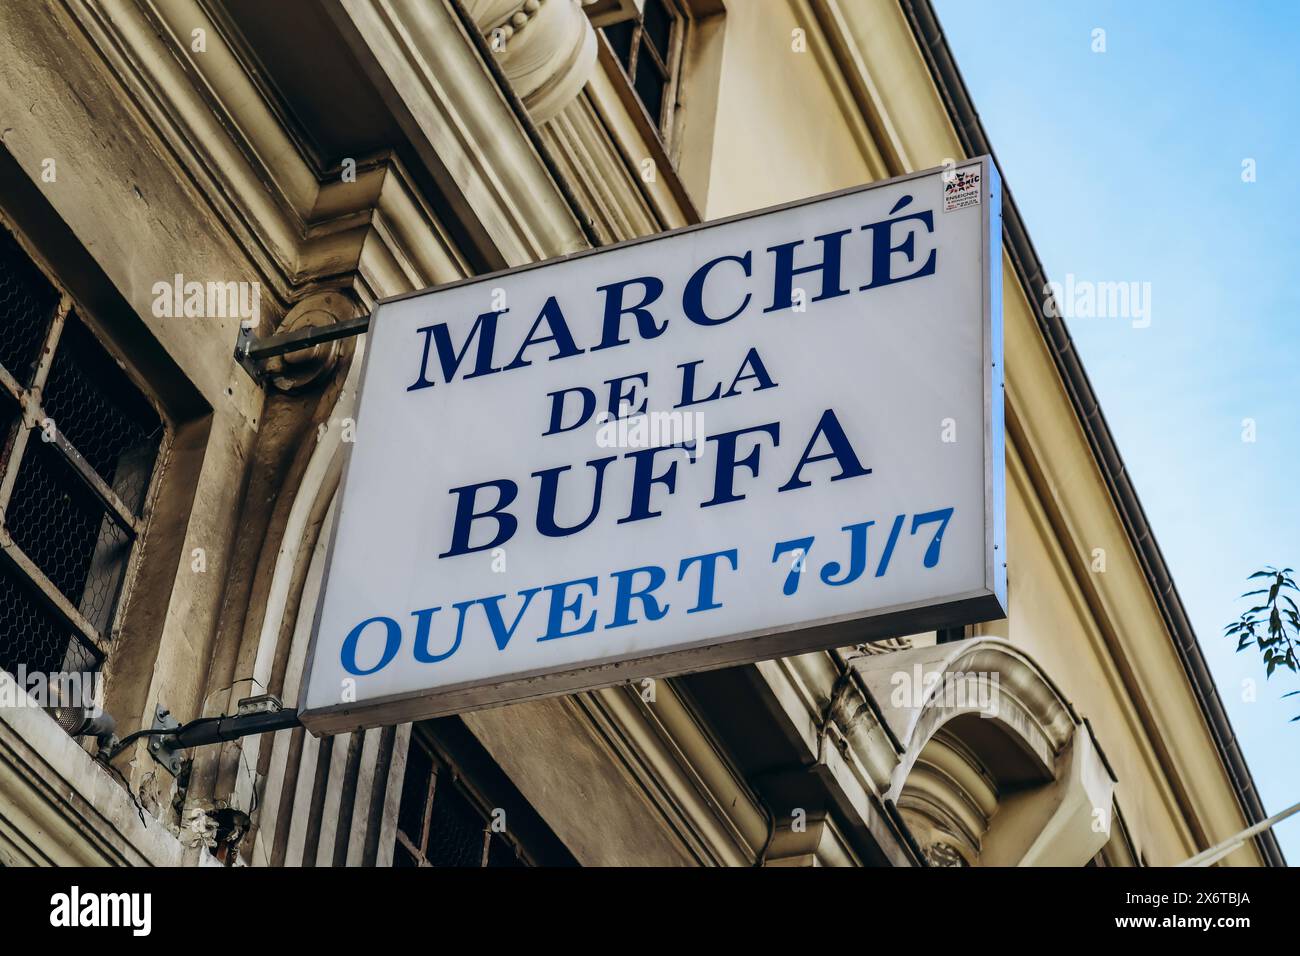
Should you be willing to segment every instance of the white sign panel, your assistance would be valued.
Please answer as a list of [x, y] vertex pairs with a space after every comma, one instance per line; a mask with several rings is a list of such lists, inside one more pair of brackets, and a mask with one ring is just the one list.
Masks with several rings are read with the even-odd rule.
[[983, 159], [384, 301], [370, 324], [356, 427], [345, 473], [301, 705], [303, 722], [317, 733], [417, 719], [498, 703], [990, 619], [1004, 615], [1003, 457], [999, 186], [990, 160]]

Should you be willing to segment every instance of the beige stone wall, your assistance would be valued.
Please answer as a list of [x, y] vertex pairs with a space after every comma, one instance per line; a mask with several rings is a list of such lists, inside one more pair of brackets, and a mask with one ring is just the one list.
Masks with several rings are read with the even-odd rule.
[[705, 218], [718, 218], [857, 185], [881, 177], [885, 172], [873, 163], [855, 134], [859, 132], [845, 113], [853, 108], [836, 81], [836, 70], [826, 41], [806, 4], [778, 0], [768, 3], [740, 3], [729, 6], [722, 69], [717, 96], [717, 127], [714, 135], [709, 195], [703, 207]]

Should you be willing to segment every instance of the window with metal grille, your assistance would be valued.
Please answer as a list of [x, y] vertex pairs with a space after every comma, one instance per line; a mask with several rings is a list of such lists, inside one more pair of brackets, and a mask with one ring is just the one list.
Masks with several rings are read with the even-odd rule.
[[437, 749], [423, 728], [417, 725], [411, 738], [399, 811], [394, 867], [516, 867], [529, 865], [518, 846], [508, 834], [493, 830], [493, 810], [486, 801]]
[[98, 671], [108, 653], [113, 624], [134, 546], [141, 533], [149, 487], [166, 432], [158, 413], [95, 335], [70, 295], [27, 254], [4, 222], [0, 221], [0, 667], [10, 672]]
[[633, 91], [662, 139], [668, 142], [673, 111], [678, 95], [678, 75], [686, 19], [673, 0], [606, 0], [588, 11], [592, 20], [601, 30], [625, 73]]

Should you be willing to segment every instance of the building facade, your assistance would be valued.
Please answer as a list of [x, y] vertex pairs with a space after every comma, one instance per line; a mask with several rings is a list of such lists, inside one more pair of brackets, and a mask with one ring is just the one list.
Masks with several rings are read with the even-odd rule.
[[[262, 336], [357, 319], [385, 297], [993, 152], [926, 0], [219, 0], [68, 0], [0, 6], [0, 519], [0, 691], [28, 673], [95, 672], [120, 739], [166, 722], [224, 715], [261, 693], [296, 702], [352, 418], [365, 335], [337, 339], [251, 366], [233, 354], [243, 324]], [[1174, 865], [1265, 816], [1195, 637], [1064, 325], [1043, 302], [1046, 279], [1010, 194], [1003, 201], [1009, 617], [991, 623], [323, 738], [297, 727], [193, 749], [169, 765], [146, 733], [109, 755], [61, 713], [17, 705], [0, 708], [0, 860], [4, 865]], [[1226, 857], [1225, 865], [1280, 865], [1277, 843], [1266, 833]]]

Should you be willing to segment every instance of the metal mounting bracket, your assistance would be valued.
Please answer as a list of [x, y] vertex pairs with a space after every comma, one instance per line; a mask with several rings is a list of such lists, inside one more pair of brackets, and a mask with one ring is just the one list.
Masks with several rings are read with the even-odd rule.
[[178, 776], [183, 768], [184, 756], [181, 750], [176, 744], [177, 739], [174, 732], [179, 730], [181, 725], [166, 708], [158, 705], [155, 711], [155, 716], [151, 729], [173, 731], [168, 734], [158, 734], [151, 737], [148, 744], [149, 751], [153, 758], [174, 776]]
[[181, 726], [162, 705], [156, 708], [153, 730], [168, 731], [151, 736], [149, 750], [154, 759], [175, 776], [179, 776], [185, 761], [184, 751], [194, 747], [233, 740], [254, 734], [266, 733], [300, 726], [296, 709], [283, 707], [274, 695], [266, 694], [239, 700], [236, 715], [208, 718], [200, 718]]
[[265, 371], [262, 364], [268, 359], [294, 352], [309, 349], [324, 343], [365, 333], [369, 328], [370, 316], [365, 315], [322, 326], [308, 326], [288, 332], [264, 337], [255, 336], [253, 328], [241, 324], [234, 353], [235, 361], [260, 385], [265, 383]]

